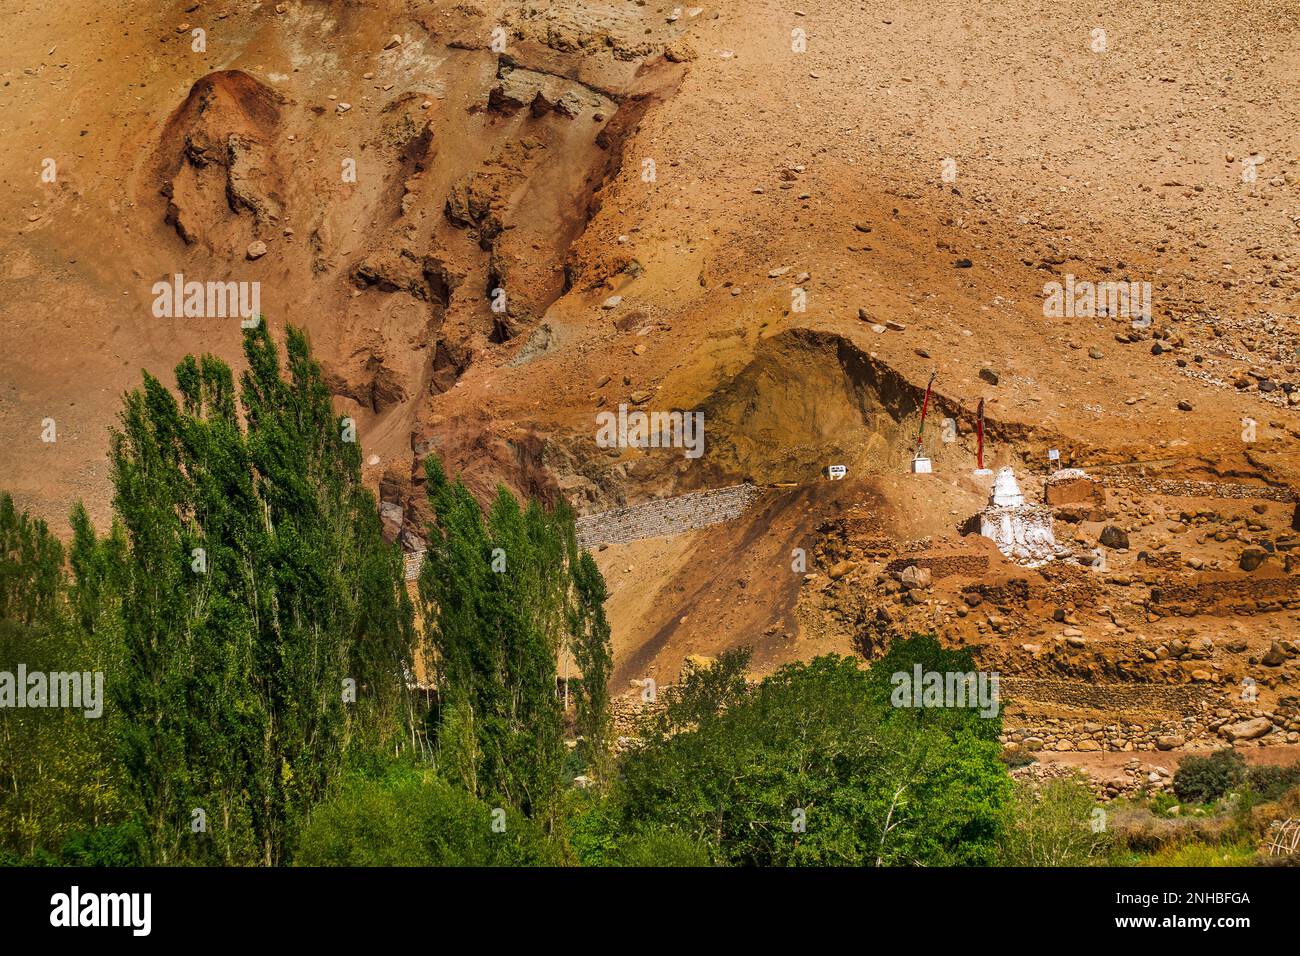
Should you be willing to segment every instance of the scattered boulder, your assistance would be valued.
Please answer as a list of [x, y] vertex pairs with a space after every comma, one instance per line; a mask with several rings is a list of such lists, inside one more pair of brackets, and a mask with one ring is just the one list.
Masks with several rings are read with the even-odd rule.
[[1257, 569], [1267, 556], [1266, 552], [1257, 548], [1247, 548], [1241, 554], [1239, 558], [1239, 567], [1244, 571], [1251, 572]]
[[1285, 649], [1279, 642], [1275, 640], [1271, 644], [1270, 650], [1266, 652], [1261, 659], [1261, 663], [1267, 666], [1274, 667], [1279, 666], [1286, 662], [1289, 656]]
[[1129, 546], [1129, 539], [1127, 533], [1115, 525], [1107, 525], [1103, 530], [1099, 538], [1099, 542], [1105, 547], [1113, 549], [1127, 549]]
[[932, 580], [932, 574], [929, 568], [922, 568], [914, 565], [906, 568], [901, 572], [900, 581], [905, 588], [912, 589], [929, 587]]
[[1265, 717], [1259, 717], [1224, 726], [1219, 729], [1219, 734], [1232, 741], [1257, 739], [1269, 733], [1272, 729], [1271, 721]]

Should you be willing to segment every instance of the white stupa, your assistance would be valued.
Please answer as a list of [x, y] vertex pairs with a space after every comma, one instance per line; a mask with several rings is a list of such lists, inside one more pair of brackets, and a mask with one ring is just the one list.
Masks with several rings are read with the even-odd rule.
[[1025, 504], [1025, 499], [1014, 476], [1013, 470], [1009, 467], [1003, 467], [996, 475], [990, 504], [999, 507], [1019, 506]]
[[1025, 567], [1035, 567], [1053, 559], [1057, 548], [1053, 534], [1051, 509], [1045, 506], [1027, 503], [1010, 466], [998, 470], [989, 504], [980, 514], [980, 533], [994, 541], [998, 548], [1010, 560]]

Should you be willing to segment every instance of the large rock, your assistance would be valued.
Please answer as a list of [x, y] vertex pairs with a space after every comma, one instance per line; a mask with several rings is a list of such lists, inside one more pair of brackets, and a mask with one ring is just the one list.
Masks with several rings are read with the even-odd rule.
[[497, 84], [489, 91], [488, 109], [497, 113], [511, 114], [532, 104], [542, 89], [544, 77], [529, 70], [511, 70], [500, 77]]
[[1099, 540], [1103, 546], [1113, 549], [1127, 549], [1129, 546], [1129, 541], [1127, 533], [1115, 525], [1108, 525], [1102, 530]]
[[1068, 468], [1054, 472], [1045, 482], [1045, 499], [1047, 504], [1053, 506], [1103, 504], [1105, 499], [1104, 488], [1100, 482], [1090, 477], [1081, 469]]
[[1271, 731], [1272, 725], [1269, 719], [1265, 717], [1258, 717], [1233, 724], [1223, 726], [1219, 730], [1219, 734], [1231, 741], [1258, 739]]
[[1263, 562], [1268, 554], [1259, 548], [1247, 548], [1241, 554], [1239, 558], [1239, 567], [1244, 571], [1250, 572], [1256, 570]]
[[1269, 650], [1262, 656], [1261, 661], [1264, 665], [1272, 667], [1279, 666], [1286, 662], [1289, 655], [1280, 643], [1277, 640], [1273, 641]]
[[925, 588], [930, 586], [932, 579], [932, 573], [930, 569], [912, 565], [901, 571], [900, 581], [907, 589]]

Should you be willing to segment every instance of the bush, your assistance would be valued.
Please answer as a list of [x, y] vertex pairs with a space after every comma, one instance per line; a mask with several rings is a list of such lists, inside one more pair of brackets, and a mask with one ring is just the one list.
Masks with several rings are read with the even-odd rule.
[[295, 863], [304, 866], [507, 866], [552, 865], [561, 857], [536, 825], [503, 802], [500, 812], [493, 802], [480, 800], [438, 778], [430, 771], [398, 766], [379, 780], [352, 775], [312, 812], [299, 841]]
[[707, 846], [682, 833], [667, 828], [656, 828], [632, 836], [617, 846], [612, 855], [612, 861], [617, 865], [627, 867], [705, 867], [713, 865]]
[[615, 834], [671, 830], [707, 846], [715, 862], [738, 865], [977, 865], [995, 862], [1011, 783], [999, 758], [1000, 717], [981, 717], [973, 708], [902, 708], [891, 704], [891, 675], [922, 663], [924, 670], [968, 672], [975, 669], [968, 652], [945, 651], [930, 637], [896, 641], [887, 656], [865, 672], [857, 660], [832, 655], [786, 666], [751, 689], [742, 680], [747, 659], [723, 654], [712, 668], [695, 672], [664, 694], [665, 706], [626, 761], [612, 799], [619, 815]]
[[1207, 803], [1218, 799], [1230, 791], [1241, 786], [1246, 781], [1246, 767], [1244, 759], [1234, 749], [1220, 749], [1205, 757], [1190, 756], [1184, 759], [1174, 776], [1173, 785], [1175, 793], [1182, 801]]
[[1300, 762], [1287, 767], [1272, 765], [1265, 765], [1250, 768], [1247, 773], [1247, 781], [1250, 788], [1257, 797], [1263, 800], [1276, 800], [1291, 788], [1300, 785]]
[[1081, 778], [1072, 777], [1037, 784], [1029, 780], [1017, 783], [1002, 848], [1002, 863], [1012, 866], [1083, 866], [1100, 864], [1113, 844], [1106, 812], [1099, 808], [1091, 791]]
[[121, 867], [140, 866], [144, 863], [143, 832], [137, 823], [129, 822], [114, 826], [103, 826], [74, 835], [63, 846], [60, 853], [62, 865], [84, 867]]

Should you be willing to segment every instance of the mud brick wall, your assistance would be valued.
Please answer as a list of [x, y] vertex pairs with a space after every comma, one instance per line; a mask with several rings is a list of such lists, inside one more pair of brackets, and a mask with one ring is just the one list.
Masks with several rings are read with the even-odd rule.
[[1162, 585], [1151, 589], [1150, 606], [1154, 612], [1192, 615], [1230, 609], [1240, 612], [1259, 613], [1281, 610], [1285, 607], [1300, 608], [1300, 577], [1293, 576], [1284, 578], [1268, 578]]
[[1298, 499], [1293, 489], [1272, 487], [1185, 480], [1167, 480], [1131, 475], [1104, 476], [1101, 480], [1107, 488], [1122, 489], [1144, 496], [1153, 494], [1177, 497], [1192, 497], [1249, 500], [1267, 500], [1290, 503]]
[[749, 483], [656, 500], [586, 516], [577, 519], [577, 535], [580, 546], [591, 548], [606, 544], [619, 544], [651, 537], [669, 536], [731, 520], [741, 515], [759, 494], [758, 489]]
[[988, 555], [959, 555], [938, 555], [896, 559], [887, 565], [887, 570], [891, 572], [901, 571], [910, 566], [929, 569], [934, 580], [954, 575], [973, 576], [981, 576], [988, 571]]

